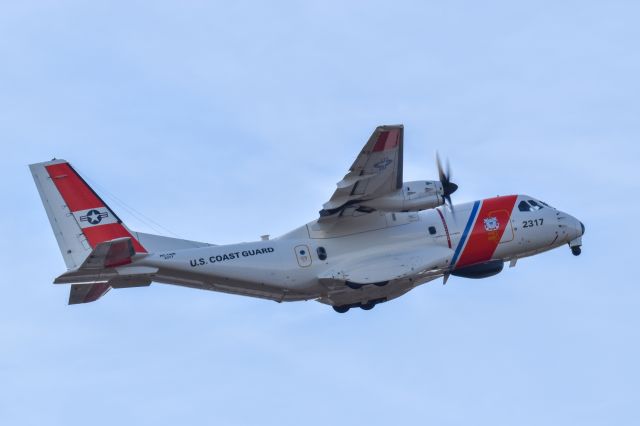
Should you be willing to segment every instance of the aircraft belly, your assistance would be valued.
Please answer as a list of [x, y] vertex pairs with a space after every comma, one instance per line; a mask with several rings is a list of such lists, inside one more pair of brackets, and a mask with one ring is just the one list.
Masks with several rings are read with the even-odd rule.
[[268, 245], [256, 244], [233, 246], [220, 246], [152, 255], [140, 262], [145, 265], [155, 265], [160, 269], [153, 281], [164, 283], [262, 298], [278, 301], [307, 300], [319, 297], [321, 288], [310, 268], [301, 268], [296, 262], [293, 250], [292, 242], [278, 243], [274, 242]]
[[183, 277], [177, 278], [171, 275], [164, 275], [156, 278], [154, 281], [162, 284], [176, 285], [191, 288], [253, 297], [277, 301], [277, 302], [309, 300], [317, 298], [319, 295], [311, 293], [305, 293], [286, 288], [228, 280], [223, 282], [204, 281], [199, 281], [195, 279], [186, 279]]
[[434, 276], [423, 277], [419, 280], [413, 280], [405, 279], [390, 282], [383, 286], [377, 286], [373, 285], [365, 286], [359, 289], [352, 289], [345, 287], [328, 292], [328, 294], [319, 299], [319, 302], [331, 305], [346, 305], [358, 303], [364, 303], [374, 300], [382, 300], [386, 301], [394, 299], [408, 292], [418, 286], [438, 278], [438, 274]]

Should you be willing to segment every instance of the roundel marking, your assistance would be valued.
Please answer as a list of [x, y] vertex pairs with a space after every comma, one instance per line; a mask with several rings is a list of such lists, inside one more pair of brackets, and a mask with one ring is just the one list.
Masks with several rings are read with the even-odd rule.
[[102, 214], [97, 210], [93, 209], [88, 212], [86, 216], [89, 223], [95, 225], [100, 223], [102, 219]]

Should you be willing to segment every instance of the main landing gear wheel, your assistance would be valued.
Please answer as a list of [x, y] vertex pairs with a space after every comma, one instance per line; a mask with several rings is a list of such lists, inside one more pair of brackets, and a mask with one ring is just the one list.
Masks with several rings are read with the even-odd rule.
[[361, 309], [366, 310], [372, 310], [375, 305], [375, 303], [365, 303], [360, 306]]
[[333, 308], [336, 312], [341, 313], [345, 313], [349, 311], [350, 307], [351, 306], [333, 306]]

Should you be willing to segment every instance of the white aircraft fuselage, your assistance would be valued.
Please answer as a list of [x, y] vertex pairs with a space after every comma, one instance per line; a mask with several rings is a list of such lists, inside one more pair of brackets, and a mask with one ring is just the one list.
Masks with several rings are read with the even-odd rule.
[[[315, 299], [337, 306], [365, 306], [373, 300], [377, 303], [397, 297], [419, 285], [449, 274], [463, 273], [475, 266], [494, 262], [495, 269], [478, 273], [478, 278], [500, 272], [502, 263], [537, 254], [570, 243], [576, 247], [581, 245], [582, 224], [573, 217], [546, 205], [531, 197], [521, 196], [499, 197], [456, 206], [453, 211], [445, 207], [419, 212], [391, 213], [379, 213], [358, 230], [349, 226], [348, 231], [331, 233], [314, 231], [318, 222], [313, 221], [278, 238], [238, 244], [169, 251], [146, 256], [135, 264], [159, 269], [154, 281], [208, 288], [212, 290], [239, 293], [234, 289], [251, 287], [256, 289], [245, 294], [259, 297], [261, 288], [269, 288], [269, 296], [275, 291], [281, 292], [280, 302]], [[317, 277], [334, 277], [348, 282], [348, 272], [341, 269], [341, 265], [351, 266], [360, 260], [364, 263], [374, 259], [423, 250], [425, 248], [440, 248], [443, 253], [450, 252], [438, 264], [416, 276], [400, 277], [394, 280], [336, 288], [325, 284]], [[490, 217], [480, 217], [484, 204], [491, 204], [486, 212]], [[518, 204], [527, 203], [528, 210], [519, 211]], [[533, 210], [527, 200], [533, 201], [541, 208]], [[318, 250], [327, 255], [320, 260]], [[467, 277], [477, 278], [472, 270]], [[485, 226], [484, 219], [492, 221]]]
[[366, 310], [399, 296], [419, 285], [442, 276], [445, 283], [451, 275], [469, 278], [484, 278], [499, 273], [507, 261], [514, 267], [516, 260], [568, 244], [575, 255], [580, 254], [584, 226], [577, 219], [529, 196], [515, 195], [489, 198], [452, 207], [450, 197], [458, 188], [437, 159], [439, 181], [403, 181], [403, 125], [377, 127], [328, 201], [324, 203], [317, 219], [278, 238], [228, 245], [215, 245], [131, 231], [65, 160], [55, 160], [29, 165], [68, 270], [53, 281], [57, 284], [71, 284], [69, 304], [95, 302], [111, 289], [146, 286], [156, 282], [282, 301], [315, 300], [332, 306], [340, 313], [357, 306]]

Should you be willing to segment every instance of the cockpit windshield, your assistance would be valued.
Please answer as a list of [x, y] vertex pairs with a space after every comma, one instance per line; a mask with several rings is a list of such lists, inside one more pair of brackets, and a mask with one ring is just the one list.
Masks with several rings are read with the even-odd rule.
[[527, 200], [522, 200], [518, 205], [518, 210], [525, 212], [537, 211], [542, 209], [546, 207], [551, 208], [548, 204], [538, 200], [529, 199]]

